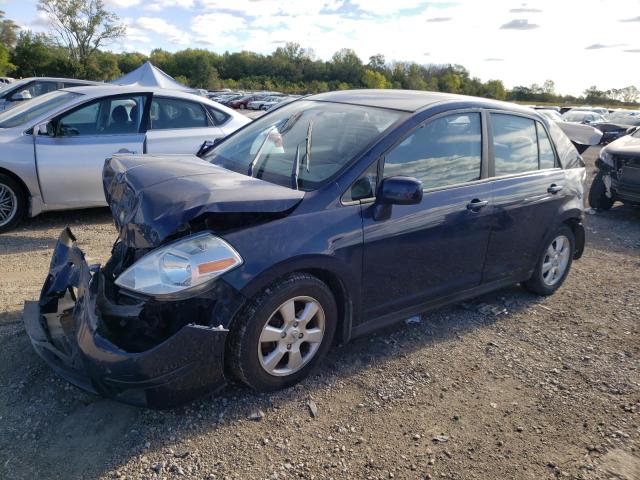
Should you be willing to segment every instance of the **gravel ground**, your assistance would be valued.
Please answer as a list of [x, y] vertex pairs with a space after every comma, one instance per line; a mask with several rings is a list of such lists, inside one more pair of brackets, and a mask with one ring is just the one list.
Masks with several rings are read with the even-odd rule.
[[[105, 209], [41, 215], [0, 239], [0, 479], [32, 479], [281, 478], [362, 478], [537, 479], [555, 478], [640, 480], [640, 297], [640, 210], [618, 205], [609, 212], [587, 215], [588, 245], [563, 287], [552, 297], [538, 298], [515, 286], [481, 297], [473, 302], [428, 312], [419, 323], [403, 324], [333, 349], [311, 378], [297, 387], [271, 395], [259, 395], [237, 385], [178, 410], [159, 412], [129, 407], [83, 393], [59, 379], [34, 353], [20, 323], [22, 301], [37, 298], [59, 230], [70, 223], [82, 247], [94, 261], [105, 261], [115, 234]], [[585, 154], [591, 169], [597, 150]]]

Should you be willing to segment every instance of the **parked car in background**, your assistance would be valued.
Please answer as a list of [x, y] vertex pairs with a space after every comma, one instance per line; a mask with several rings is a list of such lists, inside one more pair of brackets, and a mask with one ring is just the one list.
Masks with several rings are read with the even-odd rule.
[[592, 182], [589, 194], [589, 203], [593, 209], [606, 210], [611, 208], [616, 200], [625, 203], [640, 205], [640, 128], [634, 134], [623, 136], [601, 149], [596, 165], [598, 171]]
[[619, 110], [610, 114], [606, 120], [593, 123], [592, 125], [603, 132], [602, 144], [607, 144], [616, 140], [621, 137], [635, 132], [640, 126], [640, 111], [624, 110]]
[[583, 153], [589, 146], [597, 144], [601, 142], [603, 135], [602, 131], [590, 125], [569, 122], [564, 120], [563, 116], [559, 114], [557, 110], [539, 109], [537, 111], [551, 121], [555, 122], [572, 141], [579, 153]]
[[286, 98], [284, 95], [279, 95], [275, 96], [267, 96], [261, 99], [252, 101], [247, 104], [247, 109], [258, 110], [264, 110], [263, 106], [267, 103], [271, 105], [278, 103]]
[[580, 110], [572, 109], [562, 115], [563, 120], [574, 123], [587, 124], [591, 124], [599, 122], [604, 122], [605, 118], [601, 115], [597, 113], [587, 110]]
[[[194, 154], [204, 141], [225, 137], [250, 121], [246, 117], [203, 97], [172, 90], [104, 85], [99, 87], [78, 87], [54, 91], [0, 113], [0, 232], [12, 229], [24, 215], [36, 216], [43, 211], [106, 205], [101, 180], [101, 173], [105, 159], [117, 153]], [[181, 159], [178, 155], [173, 161], [180, 165]]]
[[15, 81], [15, 79], [11, 77], [0, 77], [0, 85], [3, 84], [7, 84], [11, 83]]
[[31, 78], [27, 78], [12, 82], [0, 87], [0, 112], [21, 102], [35, 98], [39, 96], [59, 89], [78, 86], [103, 85], [102, 83], [82, 80], [61, 78], [41, 77], [35, 77]]
[[254, 94], [246, 95], [240, 98], [228, 102], [228, 106], [235, 109], [246, 109], [249, 103], [258, 100], [264, 99], [268, 95], [260, 94], [258, 95]]
[[[259, 392], [289, 387], [307, 377], [337, 337], [341, 343], [427, 310], [520, 282], [533, 293], [549, 296], [561, 286], [584, 247], [582, 184], [586, 172], [579, 154], [557, 125], [529, 109], [484, 99], [426, 92], [376, 90], [330, 92], [282, 105], [221, 142], [203, 160], [162, 156], [117, 155], [105, 164], [103, 181], [119, 237], [104, 268], [89, 267], [70, 230], [62, 231], [39, 302], [27, 302], [23, 318], [34, 348], [60, 374], [78, 386], [122, 401], [154, 407], [172, 407], [220, 387], [230, 374]], [[75, 329], [59, 328], [62, 317]]]

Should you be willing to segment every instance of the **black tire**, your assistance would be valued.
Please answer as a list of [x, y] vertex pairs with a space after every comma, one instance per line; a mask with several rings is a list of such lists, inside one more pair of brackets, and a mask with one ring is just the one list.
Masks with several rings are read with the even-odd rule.
[[613, 205], [616, 199], [607, 197], [606, 192], [606, 188], [603, 180], [603, 176], [602, 172], [598, 172], [594, 178], [589, 191], [589, 203], [591, 207], [597, 210], [609, 210]]
[[0, 173], [0, 192], [10, 192], [11, 202], [15, 202], [15, 208], [10, 212], [8, 212], [8, 218], [3, 219], [0, 214], [0, 234], [11, 230], [25, 217], [27, 210], [27, 197], [21, 185], [10, 176]]
[[[564, 282], [570, 271], [575, 251], [575, 237], [570, 227], [564, 225], [559, 228], [551, 235], [547, 239], [536, 263], [536, 268], [532, 276], [524, 284], [525, 288], [531, 292], [540, 295], [545, 296], [553, 294]], [[568, 262], [562, 276], [551, 285], [546, 282], [543, 273], [543, 264], [547, 258], [547, 252], [551, 244], [560, 236], [566, 237], [569, 241]]]
[[[331, 346], [337, 325], [337, 306], [331, 290], [320, 279], [305, 273], [296, 273], [278, 281], [255, 296], [240, 313], [232, 325], [226, 349], [226, 365], [234, 377], [257, 391], [272, 391], [292, 386], [307, 377], [316, 364], [327, 352]], [[262, 365], [259, 358], [258, 347], [263, 327], [280, 307], [290, 299], [302, 296], [311, 297], [321, 305], [324, 316], [324, 335], [315, 353], [301, 369], [285, 376], [276, 376], [269, 373]]]

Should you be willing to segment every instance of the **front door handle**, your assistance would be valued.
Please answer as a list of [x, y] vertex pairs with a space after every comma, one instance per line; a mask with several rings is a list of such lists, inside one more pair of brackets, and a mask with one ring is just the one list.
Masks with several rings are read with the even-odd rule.
[[478, 199], [474, 199], [469, 203], [468, 203], [466, 208], [471, 211], [473, 212], [477, 212], [488, 205], [490, 203], [487, 201], [482, 201]]
[[129, 150], [126, 148], [121, 148], [121, 149], [116, 152], [116, 153], [121, 154], [136, 154], [136, 152], [134, 151]]
[[547, 190], [548, 193], [555, 194], [563, 190], [563, 186], [561, 185], [551, 184]]

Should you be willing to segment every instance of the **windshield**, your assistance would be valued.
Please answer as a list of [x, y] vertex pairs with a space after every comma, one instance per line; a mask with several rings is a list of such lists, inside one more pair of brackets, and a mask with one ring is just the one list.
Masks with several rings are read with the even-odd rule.
[[237, 172], [253, 176], [274, 183], [307, 191], [317, 189], [336, 174], [377, 137], [403, 116], [403, 112], [370, 107], [304, 100], [291, 103], [276, 110], [272, 113], [258, 119], [213, 150], [204, 158], [212, 163]]
[[571, 111], [563, 114], [563, 119], [569, 122], [581, 122], [587, 119], [593, 122], [605, 121], [604, 117], [596, 113], [587, 111]]
[[18, 126], [38, 117], [42, 114], [59, 106], [80, 95], [81, 94], [62, 91], [54, 91], [23, 103], [8, 110], [0, 114], [0, 128], [10, 128]]

